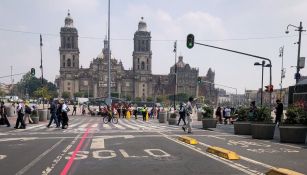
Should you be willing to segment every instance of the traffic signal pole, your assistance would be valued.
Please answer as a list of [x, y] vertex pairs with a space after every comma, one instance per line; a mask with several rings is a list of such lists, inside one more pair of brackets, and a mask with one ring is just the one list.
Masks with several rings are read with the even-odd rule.
[[[217, 49], [231, 52], [239, 54], [248, 56], [256, 58], [263, 60], [265, 60], [269, 62], [270, 66], [270, 85], [272, 85], [272, 64], [270, 59], [263, 57], [259, 56], [246, 53], [233, 50], [223, 48], [210, 45], [196, 42], [193, 43], [196, 44], [204, 46], [213, 48]], [[271, 109], [271, 104], [272, 94], [270, 91], [270, 107]], [[193, 39], [194, 41], [194, 37], [193, 35]]]

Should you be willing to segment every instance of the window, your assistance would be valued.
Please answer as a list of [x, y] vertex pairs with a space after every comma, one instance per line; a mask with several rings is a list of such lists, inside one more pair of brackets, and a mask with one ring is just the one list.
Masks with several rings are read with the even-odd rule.
[[149, 63], [149, 59], [147, 57], [147, 65]]
[[61, 56], [63, 57], [63, 67], [65, 67], [65, 55]]
[[67, 85], [70, 86], [70, 82], [68, 82]]
[[68, 87], [67, 90], [70, 91], [70, 87]]
[[145, 68], [145, 63], [143, 61], [141, 64], [141, 70], [144, 70]]
[[147, 70], [149, 70], [149, 66], [147, 64]]
[[73, 55], [73, 62], [75, 59], [75, 55]]
[[140, 63], [140, 59], [138, 57], [138, 63]]
[[71, 59], [68, 59], [67, 62], [67, 66], [70, 67], [71, 67]]
[[88, 81], [86, 80], [84, 80], [83, 83], [84, 86], [88, 86]]
[[75, 67], [75, 62], [73, 62], [73, 67]]
[[146, 89], [142, 89], [144, 93], [145, 90]]
[[126, 82], [126, 87], [129, 87], [130, 85], [130, 83], [128, 82]]
[[138, 64], [138, 67], [137, 65], [139, 71], [140, 67]]
[[145, 84], [143, 84], [143, 87], [145, 87]]

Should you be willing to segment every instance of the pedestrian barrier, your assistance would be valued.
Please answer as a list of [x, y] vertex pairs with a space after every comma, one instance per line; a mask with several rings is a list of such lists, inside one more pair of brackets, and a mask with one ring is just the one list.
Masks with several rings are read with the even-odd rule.
[[179, 136], [178, 140], [179, 140], [188, 144], [194, 145], [198, 144], [198, 141], [196, 139], [185, 136]]
[[302, 175], [304, 174], [300, 173], [287, 169], [283, 168], [272, 168], [274, 169], [270, 169], [267, 173], [264, 174], [269, 175]]
[[236, 154], [236, 153], [226, 149], [218, 147], [213, 146], [209, 146], [211, 147], [208, 147], [206, 151], [208, 152], [224, 158], [226, 159], [233, 160], [237, 160], [241, 158]]

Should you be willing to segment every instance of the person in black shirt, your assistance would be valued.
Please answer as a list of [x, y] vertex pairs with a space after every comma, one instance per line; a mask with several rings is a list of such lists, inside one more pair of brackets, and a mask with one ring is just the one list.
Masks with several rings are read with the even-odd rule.
[[7, 127], [10, 127], [10, 124], [7, 118], [7, 113], [6, 108], [3, 101], [1, 102], [0, 113], [1, 117], [5, 125], [6, 123]]
[[275, 120], [275, 124], [279, 123], [278, 124], [278, 126], [281, 122], [281, 120], [283, 113], [283, 105], [279, 99], [277, 100], [276, 101], [277, 105], [275, 109], [275, 113], [276, 117]]

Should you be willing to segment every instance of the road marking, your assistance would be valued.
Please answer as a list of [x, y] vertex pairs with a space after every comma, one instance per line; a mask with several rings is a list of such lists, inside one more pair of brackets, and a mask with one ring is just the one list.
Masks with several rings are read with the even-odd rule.
[[[145, 149], [144, 151], [148, 153], [150, 155], [154, 157], [160, 157], [158, 158], [163, 157], [170, 157], [171, 155], [160, 149]], [[155, 154], [152, 152], [160, 152], [163, 154]]]
[[40, 139], [37, 137], [27, 137], [29, 138], [25, 137], [23, 138], [6, 138], [0, 139], [0, 142], [11, 141], [26, 141]]
[[43, 172], [42, 170], [42, 175], [48, 175], [60, 161], [66, 153], [73, 145], [81, 135], [82, 134], [78, 134], [68, 146], [64, 149], [60, 155], [56, 157], [57, 158], [52, 161], [53, 162], [51, 166], [52, 167], [47, 167]]
[[[235, 164], [233, 162], [226, 159], [221, 158], [215, 155], [210, 154], [202, 151], [195, 148], [195, 146], [192, 146], [179, 141], [168, 136], [160, 132], [160, 134], [164, 136], [166, 138], [177, 143], [182, 145], [195, 151], [201, 154], [213, 159], [222, 163], [226, 164], [226, 165], [243, 172], [250, 175], [254, 175], [255, 173], [255, 171], [253, 170], [242, 168], [242, 167]], [[256, 172], [259, 173], [260, 175], [260, 172]]]
[[110, 125], [108, 124], [103, 124], [102, 127], [106, 129], [112, 129]]
[[[93, 157], [97, 159], [108, 159], [116, 157], [116, 153], [112, 150], [96, 150], [98, 151], [93, 151]], [[109, 153], [109, 155], [105, 155], [105, 156], [100, 155], [100, 153]]]
[[126, 128], [122, 126], [117, 124], [114, 124], [115, 127], [121, 130], [124, 130]]
[[84, 124], [83, 124], [78, 127], [82, 128], [86, 128], [88, 124], [88, 123]]
[[16, 175], [21, 175], [23, 174], [36, 164], [38, 162], [46, 155], [56, 147], [63, 141], [65, 140], [63, 139], [62, 139], [59, 141], [50, 148], [48, 149], [43, 153], [36, 158], [23, 168], [16, 173]]
[[98, 126], [98, 124], [94, 124], [90, 127], [95, 128], [99, 127]]
[[93, 140], [92, 138], [92, 142], [90, 148], [91, 149], [104, 149], [104, 147], [105, 149], [104, 138], [94, 138]]
[[76, 155], [80, 149], [83, 143], [89, 132], [90, 128], [88, 128], [86, 132], [83, 135], [79, 143], [73, 153], [73, 155], [72, 155], [67, 163], [61, 173], [61, 175], [66, 175], [68, 172], [73, 163], [76, 156]]
[[131, 125], [126, 122], [124, 121], [126, 120], [122, 120], [125, 122], [122, 122], [126, 125], [125, 126], [134, 130], [138, 130], [140, 129]]
[[8, 156], [5, 155], [0, 155], [0, 160], [4, 159]]

